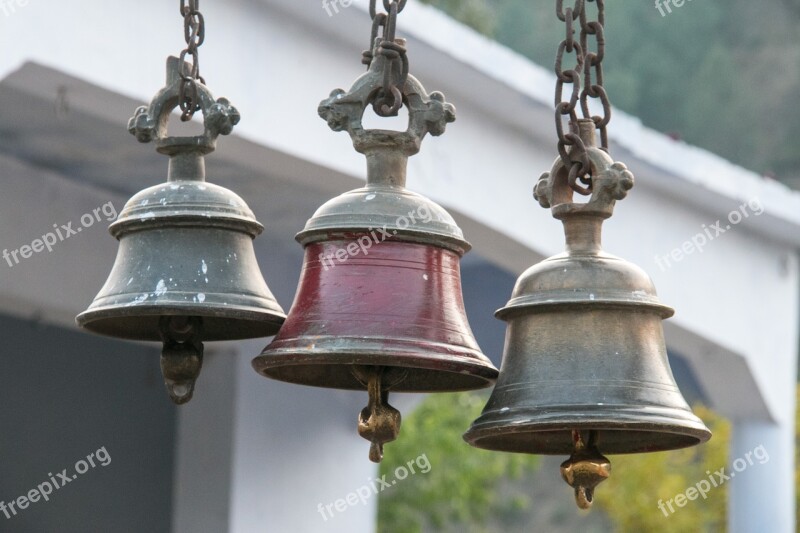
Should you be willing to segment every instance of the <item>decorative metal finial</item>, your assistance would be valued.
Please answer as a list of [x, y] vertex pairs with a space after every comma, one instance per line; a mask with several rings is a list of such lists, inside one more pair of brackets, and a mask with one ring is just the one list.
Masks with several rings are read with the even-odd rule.
[[383, 445], [396, 439], [399, 434], [401, 422], [401, 413], [388, 403], [389, 391], [390, 387], [384, 382], [384, 368], [371, 366], [369, 367], [355, 367], [353, 371], [357, 379], [366, 385], [369, 396], [368, 406], [363, 409], [359, 416], [358, 431], [360, 436], [371, 442], [369, 457], [372, 462], [379, 463], [383, 460]]
[[588, 441], [584, 439], [584, 435], [579, 431], [573, 431], [575, 450], [569, 459], [561, 464], [561, 473], [564, 480], [574, 489], [576, 502], [578, 507], [585, 510], [591, 508], [593, 501], [595, 487], [610, 477], [611, 465], [608, 459], [600, 453], [595, 444], [597, 433], [593, 431], [588, 431]]

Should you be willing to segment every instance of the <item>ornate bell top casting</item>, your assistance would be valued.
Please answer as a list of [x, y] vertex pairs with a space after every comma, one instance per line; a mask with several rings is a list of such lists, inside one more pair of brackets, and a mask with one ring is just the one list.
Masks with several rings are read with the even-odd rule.
[[[308, 222], [297, 238], [303, 245], [329, 239], [333, 234], [345, 235], [382, 228], [390, 233], [395, 241], [443, 245], [462, 255], [471, 248], [450, 214], [436, 203], [405, 188], [408, 158], [418, 153], [426, 134], [437, 136], [444, 134], [447, 124], [455, 121], [455, 107], [445, 101], [444, 95], [439, 92], [429, 94], [415, 77], [408, 75], [405, 83], [399, 91], [409, 115], [409, 126], [405, 132], [363, 129], [362, 119], [364, 112], [373, 102], [376, 93], [383, 85], [387, 58], [376, 52], [381, 40], [376, 40], [373, 60], [368, 71], [355, 82], [349, 92], [337, 88], [319, 107], [319, 114], [334, 131], [347, 131], [352, 138], [355, 149], [367, 157], [367, 186], [343, 194], [323, 205]], [[426, 213], [430, 221], [420, 224], [408, 219], [409, 213]]]
[[243, 199], [228, 189], [206, 182], [205, 156], [215, 150], [218, 135], [229, 135], [240, 119], [239, 111], [224, 98], [216, 99], [200, 80], [194, 80], [190, 109], [203, 112], [204, 133], [196, 136], [169, 136], [167, 129], [170, 114], [184, 102], [186, 81], [182, 75], [183, 61], [171, 56], [167, 61], [167, 84], [155, 96], [149, 105], [138, 108], [128, 124], [128, 130], [142, 143], [154, 142], [157, 152], [170, 156], [167, 182], [140, 191], [129, 200], [108, 231], [120, 241], [120, 249], [111, 275], [89, 308], [77, 317], [78, 324], [97, 333], [120, 338], [163, 342], [161, 365], [168, 391], [174, 402], [181, 404], [190, 401], [202, 364], [203, 341], [230, 340], [274, 335], [286, 316], [269, 290], [260, 272], [251, 241], [264, 230]]
[[[216, 101], [208, 88], [201, 83], [196, 82], [198, 97], [197, 104], [203, 113], [204, 135], [184, 137], [168, 135], [167, 127], [170, 115], [180, 104], [181, 86], [183, 82], [181, 75], [181, 62], [179, 58], [169, 57], [167, 61], [167, 84], [155, 96], [149, 106], [140, 106], [128, 123], [128, 131], [143, 143], [154, 142], [159, 152], [168, 155], [193, 153], [208, 154], [216, 148], [216, 142], [219, 135], [229, 135], [241, 118], [237, 109], [224, 97]], [[194, 174], [184, 174], [191, 179]]]

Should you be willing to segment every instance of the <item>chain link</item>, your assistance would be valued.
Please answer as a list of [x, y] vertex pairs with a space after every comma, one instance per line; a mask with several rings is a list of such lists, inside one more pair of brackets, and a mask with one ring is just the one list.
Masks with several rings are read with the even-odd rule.
[[199, 48], [205, 40], [205, 23], [203, 15], [199, 10], [199, 0], [180, 0], [180, 13], [184, 20], [184, 35], [187, 46], [180, 54], [180, 75], [182, 81], [179, 92], [179, 105], [182, 112], [181, 120], [185, 122], [191, 120], [195, 113], [201, 108], [198, 93], [197, 82], [205, 84], [205, 81], [200, 74], [199, 61]]
[[[601, 148], [608, 151], [607, 126], [611, 117], [610, 101], [603, 85], [604, 81], [602, 64], [605, 54], [605, 39], [604, 35], [605, 13], [604, 0], [575, 0], [572, 7], [564, 7], [564, 0], [556, 0], [556, 13], [559, 20], [565, 23], [565, 39], [559, 44], [555, 64], [555, 71], [557, 79], [555, 93], [555, 117], [559, 154], [569, 172], [569, 183], [573, 190], [582, 195], [589, 195], [592, 191], [591, 171], [586, 148], [578, 133], [578, 116], [577, 109], [579, 102], [583, 118], [592, 120], [600, 132]], [[590, 98], [599, 100], [603, 110], [603, 116], [592, 116], [589, 105]], [[597, 20], [589, 20], [586, 2], [594, 2], [597, 6]], [[564, 67], [565, 56], [575, 54], [574, 67]], [[580, 26], [580, 39], [576, 40], [576, 21]], [[564, 98], [567, 85], [572, 85], [568, 99]], [[594, 37], [594, 49], [591, 48], [590, 37]]]
[[[605, 0], [586, 0], [597, 4], [597, 20], [589, 20], [586, 4], [580, 16], [581, 30], [581, 45], [585, 54], [584, 65], [584, 86], [581, 96], [581, 105], [584, 118], [592, 119], [600, 133], [601, 145], [602, 150], [608, 151], [608, 140], [607, 127], [611, 118], [611, 104], [607, 93], [604, 87], [603, 62], [605, 55], [605, 38], [604, 34], [605, 18]], [[598, 99], [602, 108], [603, 116], [592, 116], [589, 106], [589, 98]], [[595, 46], [595, 51], [591, 51], [589, 43], [590, 36], [594, 36]]]
[[376, 94], [372, 103], [375, 113], [384, 117], [396, 116], [403, 103], [402, 89], [405, 85], [409, 74], [409, 65], [406, 47], [396, 41], [396, 26], [397, 16], [405, 7], [408, 0], [382, 0], [386, 13], [379, 13], [377, 7], [377, 0], [370, 0], [369, 11], [373, 22], [369, 49], [364, 51], [362, 55], [362, 62], [369, 69], [374, 59], [373, 47], [380, 34], [380, 43], [376, 52], [386, 57], [383, 86]]

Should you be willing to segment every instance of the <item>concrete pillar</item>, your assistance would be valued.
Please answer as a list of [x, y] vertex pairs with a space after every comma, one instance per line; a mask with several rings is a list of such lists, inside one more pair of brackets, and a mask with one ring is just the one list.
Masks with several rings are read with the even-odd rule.
[[795, 462], [794, 423], [787, 422], [783, 425], [743, 422], [734, 425], [731, 447], [731, 463], [724, 473], [732, 478], [727, 482], [729, 493], [728, 507], [729, 533], [739, 533], [767, 532], [774, 533], [792, 533], [796, 531], [794, 486], [795, 482]]

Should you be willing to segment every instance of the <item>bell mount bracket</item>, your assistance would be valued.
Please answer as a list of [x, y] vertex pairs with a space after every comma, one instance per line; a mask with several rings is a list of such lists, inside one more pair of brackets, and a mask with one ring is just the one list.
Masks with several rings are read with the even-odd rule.
[[635, 179], [624, 163], [613, 161], [607, 152], [597, 146], [596, 142], [595, 123], [590, 119], [579, 120], [579, 134], [585, 147], [585, 159], [588, 163], [591, 182], [589, 200], [585, 203], [573, 202], [574, 191], [570, 183], [570, 169], [566, 167], [561, 158], [556, 160], [550, 172], [545, 173], [541, 176], [534, 189], [534, 197], [542, 207], [551, 209], [554, 218], [561, 220], [564, 224], [568, 251], [578, 251], [599, 252], [601, 245], [601, 230], [603, 221], [612, 216], [616, 202], [625, 198], [634, 185]]
[[142, 106], [136, 109], [134, 116], [129, 120], [128, 131], [143, 143], [155, 142], [157, 152], [170, 156], [182, 153], [192, 152], [204, 155], [215, 150], [218, 135], [229, 135], [241, 118], [239, 111], [225, 98], [215, 99], [209, 88], [197, 80], [198, 105], [203, 115], [204, 135], [182, 137], [168, 135], [167, 127], [171, 113], [180, 105], [181, 63], [179, 58], [172, 56], [167, 59], [167, 84], [154, 97], [148, 106]]
[[[456, 121], [456, 106], [446, 102], [443, 94], [437, 91], [429, 94], [417, 79], [409, 74], [403, 87], [398, 88], [409, 116], [409, 123], [406, 131], [396, 131], [377, 129], [364, 129], [363, 116], [366, 109], [373, 104], [378, 94], [384, 87], [384, 72], [388, 59], [378, 52], [380, 39], [376, 39], [373, 51], [374, 58], [368, 71], [356, 80], [350, 90], [336, 89], [319, 105], [318, 112], [333, 131], [347, 131], [352, 139], [355, 150], [367, 156], [368, 162], [368, 183], [405, 186], [405, 169], [407, 158], [418, 153], [423, 139], [428, 134], [439, 136], [445, 132], [447, 124]], [[405, 45], [404, 39], [396, 39], [397, 44]], [[386, 176], [392, 176], [388, 184]], [[393, 171], [387, 173], [387, 167]]]

